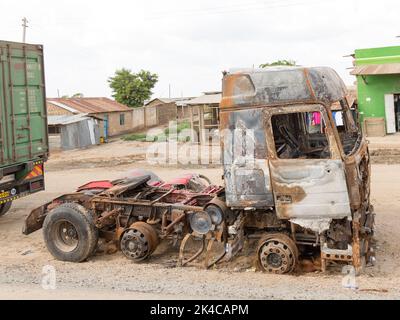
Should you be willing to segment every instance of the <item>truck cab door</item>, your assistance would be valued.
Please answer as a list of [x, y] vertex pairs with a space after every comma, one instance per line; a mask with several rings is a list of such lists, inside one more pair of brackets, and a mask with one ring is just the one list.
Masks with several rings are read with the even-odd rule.
[[256, 209], [269, 208], [273, 206], [273, 198], [267, 156], [267, 152], [263, 113], [262, 109], [252, 109], [250, 110], [221, 112], [221, 132], [226, 199], [227, 205], [232, 208], [254, 208]]
[[297, 106], [285, 108], [284, 113], [271, 111], [271, 116], [265, 120], [269, 122], [266, 126], [269, 148], [271, 181], [277, 215], [280, 219], [292, 220], [303, 220], [309, 225], [321, 220], [340, 219], [351, 216], [350, 204], [344, 166], [333, 131], [332, 124], [333, 118], [328, 116], [323, 106]]

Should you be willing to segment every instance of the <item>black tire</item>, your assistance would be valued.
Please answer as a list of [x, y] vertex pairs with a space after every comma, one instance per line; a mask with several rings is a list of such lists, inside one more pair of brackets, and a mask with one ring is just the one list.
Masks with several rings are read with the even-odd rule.
[[8, 202], [6, 203], [5, 203], [1, 205], [0, 206], [0, 217], [4, 216], [10, 209], [12, 205], [12, 202]]
[[95, 226], [91, 214], [81, 205], [74, 203], [68, 203], [61, 205], [50, 212], [44, 221], [43, 230], [44, 239], [49, 252], [58, 260], [70, 262], [82, 262], [88, 259], [96, 249], [98, 241], [98, 230]]

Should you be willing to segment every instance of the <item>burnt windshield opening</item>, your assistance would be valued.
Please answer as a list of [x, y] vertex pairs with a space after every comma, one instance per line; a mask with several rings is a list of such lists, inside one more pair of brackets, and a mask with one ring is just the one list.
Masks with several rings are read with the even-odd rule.
[[275, 142], [276, 152], [280, 159], [329, 159], [331, 156], [328, 139], [326, 132], [326, 123], [321, 112], [305, 112], [275, 115], [271, 118]]
[[332, 112], [332, 116], [333, 120], [338, 132], [345, 155], [349, 155], [358, 149], [359, 144], [361, 140], [362, 136], [361, 132], [356, 124], [354, 116], [345, 99], [333, 104], [331, 108]]

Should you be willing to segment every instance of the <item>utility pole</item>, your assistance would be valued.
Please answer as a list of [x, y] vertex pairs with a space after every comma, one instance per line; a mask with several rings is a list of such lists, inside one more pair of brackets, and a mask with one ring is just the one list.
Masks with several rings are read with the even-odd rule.
[[23, 31], [23, 43], [26, 43], [26, 30], [28, 27], [28, 21], [26, 17], [25, 16], [22, 20], [23, 24], [22, 23]]
[[169, 99], [171, 99], [171, 84], [169, 84]]

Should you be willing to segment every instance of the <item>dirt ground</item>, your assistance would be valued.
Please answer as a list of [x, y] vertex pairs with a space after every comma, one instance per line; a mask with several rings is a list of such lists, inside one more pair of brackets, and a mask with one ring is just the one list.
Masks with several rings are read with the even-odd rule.
[[[377, 237], [378, 245], [376, 266], [367, 268], [357, 280], [358, 290], [346, 289], [342, 286], [343, 275], [338, 270], [331, 270], [327, 274], [313, 273], [280, 276], [263, 274], [255, 271], [248, 257], [243, 256], [238, 258], [229, 265], [207, 271], [194, 267], [176, 268], [177, 249], [166, 250], [162, 245], [149, 260], [142, 264], [135, 264], [123, 257], [121, 253], [110, 255], [98, 255], [81, 264], [73, 264], [56, 261], [46, 250], [40, 231], [25, 237], [21, 232], [24, 219], [33, 209], [63, 193], [74, 191], [76, 187], [90, 180], [115, 179], [124, 175], [129, 169], [141, 167], [151, 169], [164, 179], [172, 178], [178, 173], [194, 170], [147, 166], [143, 156], [143, 146], [132, 143], [115, 142], [117, 143], [81, 151], [73, 151], [61, 154], [54, 154], [47, 164], [46, 191], [16, 201], [10, 213], [0, 219], [0, 299], [217, 299], [400, 299], [400, 222], [397, 215], [400, 210], [400, 164], [391, 165], [377, 164], [373, 165], [373, 201], [377, 214]], [[43, 266], [53, 266], [56, 271], [56, 290], [46, 290], [42, 288]], [[221, 168], [195, 170], [210, 177], [214, 183], [221, 184]], [[111, 161], [114, 156], [123, 160], [116, 164]]]

